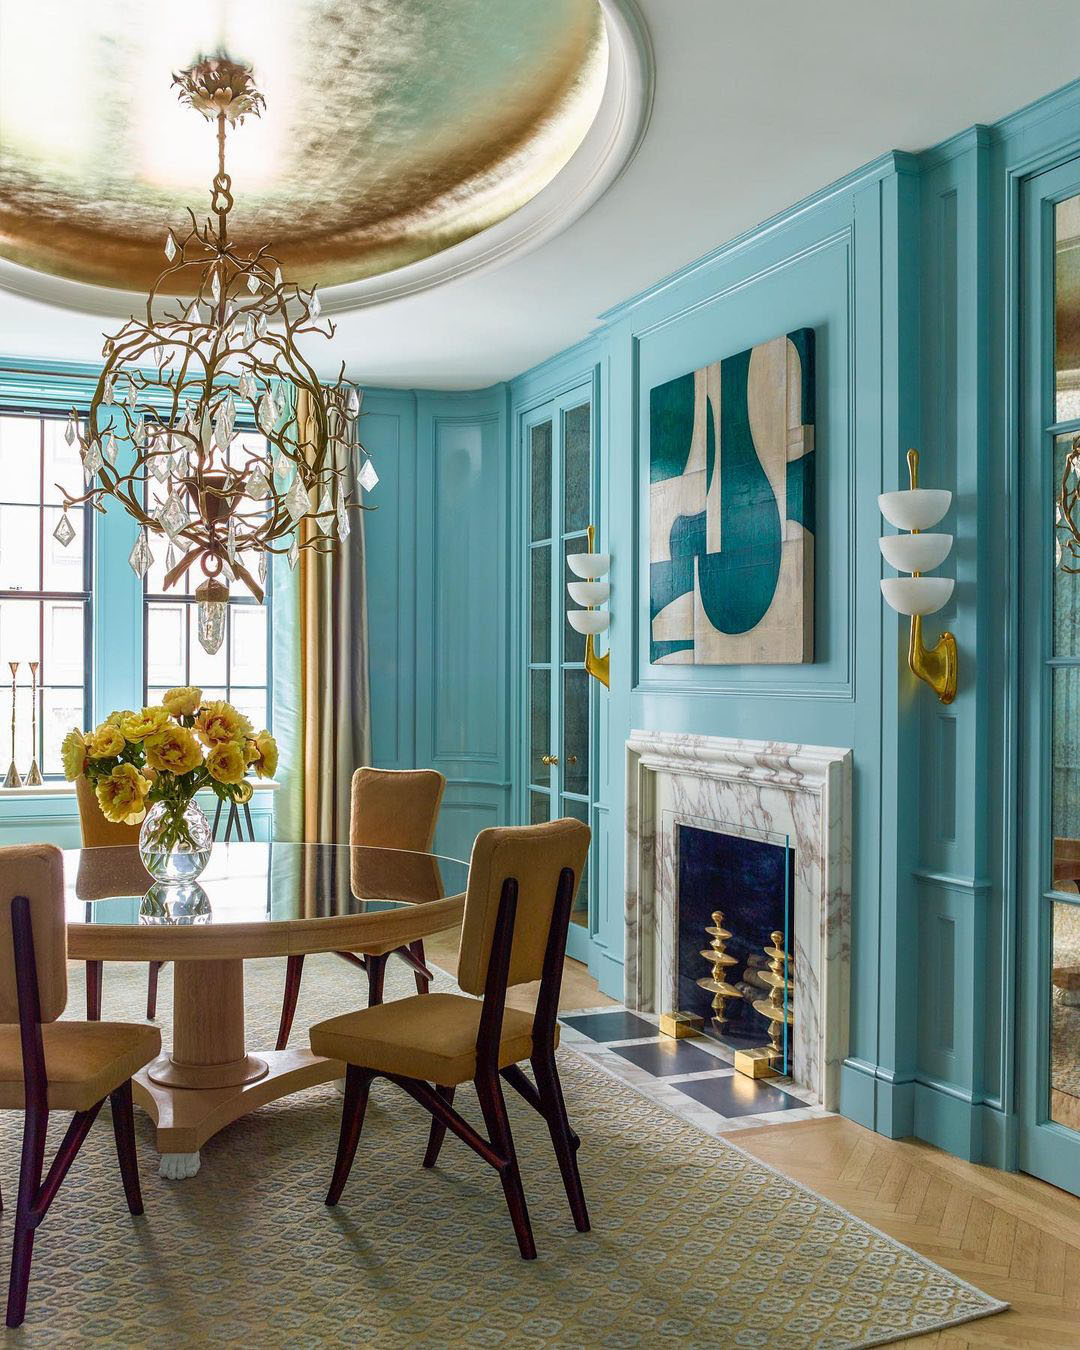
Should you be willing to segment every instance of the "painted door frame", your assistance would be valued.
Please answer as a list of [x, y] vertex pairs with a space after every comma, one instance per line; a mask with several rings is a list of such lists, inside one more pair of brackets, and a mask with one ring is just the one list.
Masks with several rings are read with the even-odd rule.
[[[528, 561], [531, 550], [531, 431], [550, 419], [552, 427], [551, 470], [551, 544], [550, 721], [549, 742], [561, 759], [548, 784], [550, 818], [561, 814], [560, 801], [564, 794], [562, 656], [563, 613], [570, 602], [566, 593], [563, 562], [563, 426], [566, 413], [587, 403], [590, 410], [590, 523], [600, 528], [598, 517], [599, 487], [598, 422], [595, 379], [578, 379], [518, 411], [517, 440], [521, 470], [520, 607], [524, 619], [520, 627], [521, 705], [525, 732], [521, 739], [518, 768], [520, 820], [528, 822], [534, 786], [531, 773], [531, 705], [530, 701], [531, 639], [531, 572]], [[597, 693], [595, 682], [589, 682], [589, 792], [586, 807], [593, 840], [589, 856], [588, 925], [571, 924], [566, 953], [591, 967], [598, 926], [598, 901], [596, 827], [598, 754]]]
[[1057, 435], [1080, 431], [1080, 418], [1058, 424], [1052, 420], [1054, 380], [1054, 205], [1080, 193], [1079, 157], [1026, 178], [1021, 185], [1021, 410], [1019, 467], [1020, 615], [1018, 651], [1020, 707], [1019, 788], [1021, 830], [1018, 866], [1018, 1061], [1019, 1167], [1056, 1185], [1080, 1195], [1080, 1133], [1049, 1120], [1050, 1020], [1050, 920], [1052, 903], [1080, 902], [1080, 898], [1052, 890], [1052, 671], [1063, 664], [1080, 666], [1080, 660], [1055, 662], [1053, 651], [1054, 516], [1052, 511], [1053, 449]]

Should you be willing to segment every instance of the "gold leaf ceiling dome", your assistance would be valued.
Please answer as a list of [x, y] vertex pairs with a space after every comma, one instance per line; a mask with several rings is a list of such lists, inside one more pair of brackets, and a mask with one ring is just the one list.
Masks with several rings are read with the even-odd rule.
[[570, 162], [595, 123], [609, 82], [611, 0], [363, 0], [190, 0], [182, 5], [145, 4], [143, 0], [100, 0], [84, 5], [38, 0], [33, 5], [5, 6], [0, 21], [0, 261], [52, 278], [125, 292], [146, 290], [161, 269], [161, 238], [192, 207], [201, 218], [207, 211], [209, 136], [205, 123], [177, 104], [170, 73], [207, 52], [221, 50], [252, 67], [267, 109], [229, 141], [235, 203], [229, 230], [240, 249], [267, 243], [298, 283], [340, 287], [424, 261], [501, 223], [534, 200]]

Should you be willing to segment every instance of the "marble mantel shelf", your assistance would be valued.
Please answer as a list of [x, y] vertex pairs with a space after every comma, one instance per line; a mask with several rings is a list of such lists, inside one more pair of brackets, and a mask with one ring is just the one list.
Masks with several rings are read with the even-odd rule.
[[793, 1046], [794, 1078], [831, 1110], [838, 1104], [840, 1067], [847, 1050], [850, 958], [851, 752], [842, 748], [645, 731], [632, 731], [627, 743], [626, 1004], [645, 1011], [662, 1012], [677, 1008], [678, 968], [677, 844], [679, 824], [711, 827], [730, 834], [787, 836], [795, 852], [794, 936], [796, 981]]

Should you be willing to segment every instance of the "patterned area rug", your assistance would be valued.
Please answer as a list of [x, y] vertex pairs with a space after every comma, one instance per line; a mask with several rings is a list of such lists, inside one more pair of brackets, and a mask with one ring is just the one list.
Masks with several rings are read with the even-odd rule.
[[[582, 1137], [581, 1165], [594, 1231], [581, 1235], [573, 1227], [544, 1125], [513, 1093], [507, 1093], [540, 1259], [521, 1263], [496, 1175], [451, 1135], [436, 1170], [421, 1170], [428, 1120], [422, 1110], [385, 1082], [376, 1082], [353, 1175], [335, 1211], [322, 1204], [336, 1145], [341, 1099], [332, 1084], [270, 1106], [226, 1129], [204, 1148], [199, 1176], [179, 1183], [160, 1180], [149, 1120], [137, 1111], [146, 1217], [133, 1221], [126, 1212], [108, 1121], [100, 1119], [38, 1234], [26, 1323], [7, 1343], [31, 1346], [357, 1345], [653, 1347], [657, 1345], [827, 1347], [870, 1346], [987, 1315], [1004, 1306], [721, 1140], [707, 1137], [564, 1048], [559, 1061], [571, 1118]], [[311, 1021], [364, 1002], [363, 976], [332, 956], [308, 959], [293, 1042]], [[273, 1044], [285, 962], [264, 960], [247, 966], [249, 1047]], [[145, 1000], [146, 966], [109, 965], [105, 971], [103, 1016], [138, 1019]], [[15, 1198], [21, 1118], [5, 1112], [0, 1152], [0, 1180], [9, 1212]], [[409, 972], [392, 962], [387, 998], [412, 990]], [[72, 966], [70, 1012], [83, 1008], [82, 973]], [[159, 1002], [167, 1020], [171, 999], [170, 967], [165, 967]], [[5, 1275], [12, 1226], [7, 1212], [0, 1220]], [[474, 1096], [465, 1089], [462, 1110], [480, 1124]], [[49, 1153], [66, 1122], [56, 1119]]]

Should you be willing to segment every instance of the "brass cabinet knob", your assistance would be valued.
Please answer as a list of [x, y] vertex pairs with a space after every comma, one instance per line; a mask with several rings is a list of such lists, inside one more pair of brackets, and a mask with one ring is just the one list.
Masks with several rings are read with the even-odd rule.
[[542, 764], [550, 766], [559, 764], [559, 757], [555, 755], [546, 754], [541, 757]]
[[578, 757], [576, 755], [572, 755], [567, 757], [567, 763], [571, 765], [575, 765], [578, 761]]

